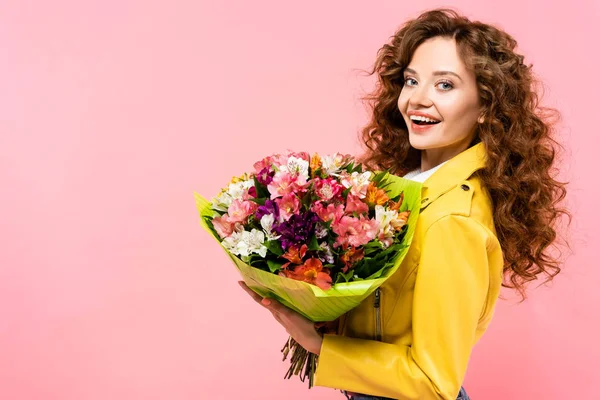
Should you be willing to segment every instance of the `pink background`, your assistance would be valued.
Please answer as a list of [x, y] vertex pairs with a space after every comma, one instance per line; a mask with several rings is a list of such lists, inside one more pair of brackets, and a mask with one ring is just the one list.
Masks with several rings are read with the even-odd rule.
[[[281, 363], [279, 349], [288, 336], [265, 310], [253, 303], [237, 285], [238, 274], [216, 243], [200, 228], [193, 198], [194, 190], [209, 196], [264, 155], [287, 149], [326, 152], [358, 152], [356, 133], [367, 117], [358, 99], [372, 84], [357, 71], [370, 66], [378, 49], [404, 20], [440, 3], [425, 0], [409, 7], [405, 2], [323, 1], [295, 2], [123, 1], [1, 1], [0, 7], [0, 399], [88, 400], [121, 399], [343, 399], [340, 393], [323, 387], [307, 391], [303, 383], [282, 380], [287, 364]], [[574, 251], [555, 284], [535, 290], [524, 305], [511, 300], [500, 302], [494, 322], [474, 352], [465, 384], [474, 399], [598, 399], [600, 318], [600, 273], [591, 249], [598, 246], [598, 197], [597, 155], [598, 57], [600, 2], [579, 0], [576, 7], [544, 1], [457, 1], [452, 5], [474, 18], [498, 24], [516, 37], [524, 53], [548, 87], [546, 103], [563, 110], [561, 134], [569, 149], [560, 174], [570, 181], [570, 205], [576, 217], [570, 235]]]

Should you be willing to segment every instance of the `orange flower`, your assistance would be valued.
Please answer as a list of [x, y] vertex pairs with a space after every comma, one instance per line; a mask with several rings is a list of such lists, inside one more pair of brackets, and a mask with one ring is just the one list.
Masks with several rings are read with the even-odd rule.
[[410, 215], [410, 211], [406, 211], [398, 214], [398, 216], [390, 222], [393, 228], [397, 231], [399, 231], [405, 226]]
[[366, 194], [365, 201], [369, 206], [382, 205], [386, 204], [390, 200], [385, 190], [377, 188], [375, 184], [372, 181], [368, 186]]
[[310, 161], [310, 174], [311, 178], [315, 178], [315, 172], [319, 169], [320, 169], [322, 165], [320, 156], [316, 153], [314, 153], [311, 158]]
[[339, 258], [346, 265], [341, 269], [345, 274], [349, 269], [353, 267], [354, 264], [364, 258], [364, 248], [360, 248], [358, 251], [355, 247], [351, 247]]
[[330, 289], [332, 285], [332, 278], [328, 273], [323, 271], [323, 266], [321, 261], [316, 258], [311, 258], [302, 265], [295, 267], [294, 271], [284, 270], [283, 275], [289, 278], [309, 283], [315, 285], [324, 290]]
[[404, 199], [404, 193], [401, 193], [400, 197], [397, 203], [391, 200], [390, 201], [388, 204], [388, 208], [389, 210], [398, 211], [402, 204]]
[[302, 259], [306, 253], [308, 248], [306, 244], [303, 244], [299, 249], [295, 246], [290, 247], [287, 252], [281, 256], [289, 261], [281, 267], [285, 270], [290, 263], [297, 264], [301, 264], [303, 263]]

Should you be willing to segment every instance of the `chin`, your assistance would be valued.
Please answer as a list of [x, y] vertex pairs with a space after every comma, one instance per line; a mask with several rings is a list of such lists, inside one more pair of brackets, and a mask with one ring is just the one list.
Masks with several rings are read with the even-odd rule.
[[409, 142], [412, 147], [418, 150], [425, 150], [439, 147], [440, 144], [436, 141], [432, 139], [422, 135], [414, 134], [409, 132]]

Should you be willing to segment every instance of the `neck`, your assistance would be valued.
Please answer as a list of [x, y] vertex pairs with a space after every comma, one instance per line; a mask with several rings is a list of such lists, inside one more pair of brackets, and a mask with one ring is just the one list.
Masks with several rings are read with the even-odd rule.
[[455, 156], [459, 154], [468, 148], [468, 143], [462, 145], [449, 148], [448, 147], [431, 149], [425, 149], [421, 151], [421, 171], [424, 172], [437, 166], [449, 160]]

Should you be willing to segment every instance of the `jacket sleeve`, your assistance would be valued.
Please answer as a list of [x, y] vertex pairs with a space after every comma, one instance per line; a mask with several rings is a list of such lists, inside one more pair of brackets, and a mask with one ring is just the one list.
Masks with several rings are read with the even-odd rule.
[[476, 339], [476, 329], [486, 303], [489, 281], [489, 266], [487, 247], [490, 233], [476, 221], [464, 216], [450, 215], [442, 218], [432, 224], [425, 234], [414, 288], [412, 332], [413, 342], [411, 346], [325, 334], [315, 376], [315, 385], [347, 390], [354, 392], [399, 399], [438, 399], [455, 400], [458, 394], [465, 375], [471, 351]]

